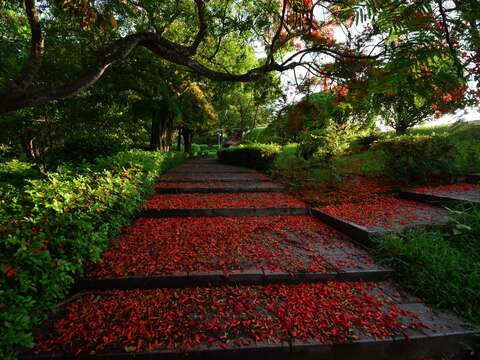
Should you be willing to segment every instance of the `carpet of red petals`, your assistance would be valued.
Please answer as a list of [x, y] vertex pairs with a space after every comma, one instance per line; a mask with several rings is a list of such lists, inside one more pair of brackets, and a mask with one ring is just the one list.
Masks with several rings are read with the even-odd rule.
[[213, 173], [209, 174], [199, 173], [173, 173], [162, 176], [161, 180], [176, 181], [180, 180], [183, 181], [208, 181], [213, 180], [222, 181], [257, 181], [270, 180], [269, 176], [259, 173], [238, 174], [226, 173]]
[[426, 194], [447, 195], [451, 194], [456, 195], [463, 195], [468, 197], [469, 195], [474, 196], [477, 194], [480, 195], [480, 184], [460, 183], [455, 184], [435, 185], [416, 187], [408, 190], [414, 192]]
[[174, 349], [186, 351], [201, 345], [227, 347], [247, 346], [256, 342], [276, 343], [292, 340], [317, 340], [323, 343], [330, 343], [354, 340], [358, 332], [380, 339], [399, 334], [408, 329], [424, 327], [415, 316], [395, 305], [391, 299], [381, 294], [373, 283], [353, 283], [329, 282], [318, 284], [282, 285], [173, 289], [113, 291], [86, 295], [68, 306], [64, 315], [54, 323], [52, 330], [38, 339], [36, 352], [62, 351], [75, 354], [86, 353], [90, 355], [112, 351], [127, 352], [151, 351], [162, 349]]
[[147, 209], [180, 209], [203, 208], [269, 208], [282, 207], [303, 208], [307, 205], [299, 200], [285, 193], [237, 193], [235, 194], [165, 194], [153, 196], [144, 207]]
[[422, 203], [398, 198], [394, 196], [377, 196], [372, 200], [368, 200], [356, 203], [348, 203], [336, 205], [330, 205], [319, 208], [323, 213], [354, 223], [364, 226], [368, 228], [373, 227], [387, 229], [394, 229], [404, 227], [415, 223], [420, 224], [427, 224], [445, 216], [445, 210], [434, 206]]
[[[263, 269], [273, 271], [302, 272], [319, 272], [332, 271], [332, 266], [353, 268], [359, 262], [366, 266], [370, 265], [369, 258], [364, 253], [352, 246], [345, 236], [333, 229], [309, 216], [274, 216], [270, 217], [250, 217], [174, 218], [154, 219], [140, 218], [120, 236], [103, 255], [101, 261], [86, 276], [91, 277], [166, 274], [185, 272], [223, 271], [247, 269]], [[339, 253], [334, 263], [328, 262], [322, 254], [328, 251]]]
[[380, 194], [388, 193], [392, 191], [394, 184], [386, 178], [371, 178], [360, 176], [349, 176], [343, 178], [341, 183], [333, 187], [329, 187], [324, 184], [305, 184], [296, 195], [309, 203], [316, 205], [326, 204], [347, 203], [352, 203], [365, 201], [376, 197]]
[[278, 188], [278, 185], [272, 182], [264, 181], [266, 182], [230, 182], [211, 180], [210, 181], [192, 182], [160, 182], [156, 184], [156, 188], [161, 189], [167, 189], [202, 188], [200, 189], [209, 188], [237, 188], [248, 189], [250, 188], [259, 189]]

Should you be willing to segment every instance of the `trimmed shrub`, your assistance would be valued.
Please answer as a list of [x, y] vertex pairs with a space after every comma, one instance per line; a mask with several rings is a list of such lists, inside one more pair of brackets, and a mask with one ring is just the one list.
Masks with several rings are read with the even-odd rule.
[[213, 151], [211, 150], [207, 152], [207, 157], [209, 158], [213, 158], [217, 157], [217, 151], [215, 150]]
[[308, 176], [308, 169], [309, 162], [298, 156], [298, 143], [292, 143], [282, 147], [281, 151], [275, 159], [272, 166], [272, 175], [284, 182], [288, 182], [289, 184], [298, 183], [298, 179], [306, 179]]
[[315, 159], [322, 162], [329, 162], [338, 156], [343, 154], [349, 145], [348, 141], [349, 133], [349, 129], [338, 129], [333, 122], [321, 129], [303, 132], [300, 136], [300, 141], [298, 149], [298, 155], [306, 160]]
[[375, 143], [375, 147], [383, 152], [384, 156], [386, 174], [394, 178], [410, 182], [424, 182], [441, 179], [450, 178], [458, 174], [456, 162], [456, 151], [455, 144], [447, 136], [441, 135], [433, 135], [429, 136], [403, 136]]
[[276, 156], [280, 153], [281, 147], [275, 144], [264, 144], [254, 143], [256, 144], [241, 145], [222, 149], [218, 151], [218, 157], [220, 162], [235, 165], [248, 167], [259, 170], [266, 170], [270, 168]]
[[191, 147], [191, 154], [193, 157], [200, 156], [201, 150], [201, 146], [197, 144], [192, 144]]
[[[186, 155], [182, 153], [167, 153], [133, 150], [98, 159], [94, 164], [68, 165], [60, 167], [54, 172], [38, 172], [38, 176], [23, 183], [3, 181], [0, 186], [0, 358], [14, 358], [14, 348], [19, 347], [31, 347], [33, 343], [31, 328], [43, 320], [55, 303], [66, 296], [74, 282], [75, 277], [81, 275], [85, 264], [98, 261], [103, 251], [107, 248], [109, 240], [116, 235], [124, 224], [128, 223], [140, 204], [152, 190], [157, 177], [166, 169], [182, 161]], [[32, 171], [27, 164], [22, 168], [18, 163], [14, 166], [20, 171]], [[8, 170], [12, 166], [3, 166]]]

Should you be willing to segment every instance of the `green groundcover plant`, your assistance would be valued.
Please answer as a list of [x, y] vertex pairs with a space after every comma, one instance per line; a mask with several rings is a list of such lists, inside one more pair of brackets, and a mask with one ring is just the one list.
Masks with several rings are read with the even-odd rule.
[[14, 349], [20, 347], [30, 347], [34, 344], [30, 329], [40, 322], [57, 301], [67, 295], [76, 277], [81, 275], [85, 264], [98, 261], [109, 241], [132, 216], [140, 204], [152, 190], [157, 177], [168, 168], [182, 161], [185, 155], [179, 153], [167, 153], [132, 150], [107, 157], [99, 158], [93, 163], [78, 165], [63, 165], [53, 172], [33, 171], [30, 164], [14, 161], [0, 164], [0, 239], [0, 358], [15, 358]]
[[377, 258], [395, 269], [397, 278], [403, 286], [427, 301], [442, 308], [453, 310], [476, 326], [480, 325], [480, 301], [479, 297], [480, 289], [480, 243], [477, 238], [480, 231], [480, 206], [470, 208], [456, 209], [451, 211], [452, 226], [442, 229], [425, 229], [413, 230], [404, 234], [393, 234], [376, 241], [375, 252]]

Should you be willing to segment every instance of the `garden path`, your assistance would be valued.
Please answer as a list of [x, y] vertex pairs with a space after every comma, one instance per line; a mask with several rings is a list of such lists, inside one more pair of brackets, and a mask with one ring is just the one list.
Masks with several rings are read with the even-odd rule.
[[[289, 195], [263, 175], [247, 169], [218, 164], [214, 159], [190, 160], [171, 170], [160, 179], [157, 190], [134, 221], [111, 245], [97, 265], [88, 270], [86, 276], [77, 283], [78, 294], [67, 302], [37, 333], [37, 348], [24, 358], [64, 358], [72, 355], [171, 359], [187, 355], [194, 358], [285, 359], [417, 359], [454, 354], [460, 357], [465, 343], [471, 343], [476, 339], [462, 320], [450, 314], [433, 310], [414, 297], [398, 289], [390, 279], [392, 271], [376, 264], [364, 249], [351, 241], [362, 242], [363, 238], [334, 222], [340, 210], [311, 210], [305, 203]], [[427, 205], [417, 217], [425, 221], [443, 220], [444, 213]], [[355, 220], [366, 218], [368, 214], [359, 207]], [[399, 219], [387, 224], [398, 226], [403, 225]], [[370, 224], [352, 224], [364, 228]]]

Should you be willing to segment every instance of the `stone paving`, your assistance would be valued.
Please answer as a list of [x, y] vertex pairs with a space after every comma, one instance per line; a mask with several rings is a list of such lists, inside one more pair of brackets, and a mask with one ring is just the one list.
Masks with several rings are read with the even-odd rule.
[[[290, 196], [262, 175], [249, 170], [220, 164], [213, 160], [190, 160], [169, 172], [158, 182], [157, 193], [145, 206], [145, 211], [158, 211], [158, 216], [143, 212], [114, 240], [97, 265], [88, 267], [86, 277], [77, 281], [78, 295], [69, 300], [42, 326], [36, 330], [37, 346], [33, 352], [25, 353], [24, 358], [64, 358], [74, 356], [112, 358], [156, 358], [293, 359], [409, 359], [440, 358], [446, 355], [461, 359], [466, 345], [476, 341], [475, 335], [462, 320], [448, 313], [435, 311], [399, 289], [388, 279], [393, 272], [376, 264], [366, 251], [352, 243], [353, 239], [327, 221], [308, 215], [308, 206]], [[214, 210], [247, 210], [253, 213], [216, 212]], [[301, 212], [279, 213], [284, 208], [302, 209]], [[188, 213], [163, 211], [188, 210]], [[175, 195], [162, 194], [166, 189]]]
[[462, 183], [457, 183], [455, 184], [451, 184], [427, 186], [412, 188], [402, 193], [403, 197], [425, 202], [445, 204], [451, 203], [464, 204], [472, 203], [476, 204], [480, 204], [480, 184]]

